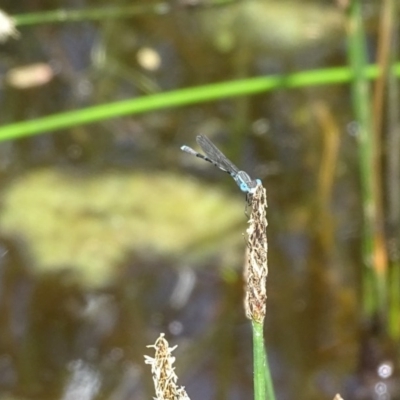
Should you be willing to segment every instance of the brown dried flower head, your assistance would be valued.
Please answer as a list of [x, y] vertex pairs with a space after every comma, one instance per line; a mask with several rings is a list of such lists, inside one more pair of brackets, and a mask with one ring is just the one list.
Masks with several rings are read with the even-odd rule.
[[190, 400], [184, 388], [185, 387], [177, 387], [177, 376], [175, 373], [173, 365], [175, 361], [175, 357], [172, 356], [172, 351], [174, 351], [177, 346], [170, 348], [168, 342], [165, 338], [162, 332], [154, 345], [147, 346], [155, 349], [155, 357], [145, 356], [145, 363], [151, 365], [151, 367], [156, 394], [155, 400]]
[[266, 282], [268, 273], [267, 254], [268, 248], [266, 231], [267, 225], [266, 213], [267, 203], [266, 190], [260, 183], [251, 198], [251, 205], [252, 209], [249, 222], [249, 227], [247, 230], [248, 241], [247, 258], [247, 263], [245, 273], [246, 290], [245, 291], [245, 304], [246, 316], [250, 319], [257, 322], [262, 323], [264, 319], [266, 310]]

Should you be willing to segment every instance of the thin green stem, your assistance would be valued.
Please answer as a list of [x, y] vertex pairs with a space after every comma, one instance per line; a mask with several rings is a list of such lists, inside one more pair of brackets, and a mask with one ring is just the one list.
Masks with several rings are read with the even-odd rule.
[[388, 188], [387, 201], [387, 217], [388, 225], [393, 233], [391, 241], [392, 251], [389, 253], [391, 265], [389, 284], [390, 286], [389, 328], [390, 336], [395, 342], [400, 342], [400, 259], [399, 255], [400, 241], [399, 235], [400, 229], [400, 182], [399, 178], [400, 164], [399, 150], [400, 146], [400, 118], [398, 110], [400, 103], [400, 86], [399, 81], [392, 72], [392, 66], [399, 56], [399, 49], [400, 37], [399, 30], [400, 24], [399, 17], [400, 5], [396, 0], [392, 5], [393, 19], [394, 17], [390, 51], [390, 70], [387, 89], [388, 93], [387, 101], [388, 107], [387, 151], [386, 186]]
[[46, 23], [75, 22], [82, 21], [97, 20], [117, 18], [129, 18], [136, 15], [151, 14], [164, 14], [170, 11], [170, 7], [168, 3], [164, 2], [159, 2], [161, 3], [134, 5], [123, 7], [106, 7], [91, 9], [76, 10], [60, 9], [57, 10], [33, 13], [20, 14], [12, 16], [16, 26], [18, 27], [30, 25], [36, 25]]
[[275, 400], [275, 395], [272, 378], [268, 360], [267, 352], [265, 349], [265, 380], [267, 399], [271, 400]]
[[254, 372], [254, 400], [275, 400], [275, 396], [272, 379], [269, 367], [266, 350], [264, 345], [263, 324], [258, 322], [252, 321], [253, 341]]
[[[253, 342], [254, 371], [254, 400], [266, 400], [266, 391], [265, 368], [267, 368], [266, 361], [265, 351], [264, 346], [263, 325], [252, 320]], [[274, 397], [268, 397], [268, 400], [272, 400]]]
[[[295, 88], [307, 86], [335, 84], [349, 82], [353, 76], [352, 70], [346, 67], [339, 67], [329, 69], [301, 72], [288, 75], [280, 75], [239, 80], [188, 88], [146, 96], [114, 103], [95, 106], [80, 110], [70, 111], [28, 121], [18, 122], [0, 127], [0, 141], [14, 139], [34, 135], [78, 125], [86, 124], [126, 115], [138, 114], [157, 110], [202, 103], [231, 97], [248, 95], [266, 92], [281, 88]], [[372, 79], [378, 75], [378, 69], [374, 64], [365, 68], [365, 77]], [[396, 75], [400, 76], [400, 63], [395, 66], [393, 70]]]
[[400, 326], [399, 322], [400, 308], [400, 289], [399, 285], [400, 279], [400, 267], [398, 259], [392, 266], [390, 284], [390, 295], [391, 293], [389, 312], [390, 312], [389, 319], [389, 329], [390, 337], [395, 340], [399, 341], [400, 337]]
[[[158, 15], [163, 15], [171, 11], [171, 7], [169, 3], [164, 1], [145, 4], [139, 4], [127, 6], [107, 6], [90, 9], [62, 9], [32, 13], [20, 14], [12, 16], [15, 23], [18, 27], [30, 25], [36, 25], [46, 23], [74, 22], [96, 20], [108, 20], [116, 18], [120, 19], [133, 17], [139, 15], [149, 14]], [[235, 0], [214, 0], [211, 5], [219, 6], [232, 3]]]
[[349, 59], [353, 74], [352, 84], [353, 98], [353, 105], [358, 126], [357, 136], [359, 147], [359, 159], [363, 202], [364, 220], [363, 249], [363, 258], [365, 266], [363, 280], [363, 302], [364, 314], [370, 317], [377, 312], [385, 314], [386, 307], [386, 299], [387, 292], [384, 272], [374, 268], [374, 235], [377, 218], [377, 206], [374, 194], [374, 179], [376, 179], [374, 166], [377, 159], [374, 150], [374, 140], [371, 110], [371, 99], [368, 78], [366, 73], [367, 59], [365, 35], [362, 22], [361, 0], [353, 0], [350, 9], [350, 25], [348, 41], [349, 47]]

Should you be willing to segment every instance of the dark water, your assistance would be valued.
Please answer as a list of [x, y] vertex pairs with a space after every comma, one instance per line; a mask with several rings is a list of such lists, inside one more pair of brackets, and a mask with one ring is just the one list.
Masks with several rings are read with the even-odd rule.
[[[278, 400], [331, 398], [339, 391], [345, 399], [398, 398], [395, 351], [379, 330], [379, 321], [363, 321], [360, 306], [362, 217], [356, 144], [349, 86], [335, 85], [274, 92], [109, 120], [0, 144], [2, 190], [0, 270], [0, 399], [147, 399], [154, 395], [149, 367], [144, 364], [144, 354], [153, 355], [148, 347], [163, 331], [172, 344], [178, 344], [176, 370], [191, 399], [247, 399], [252, 397], [252, 351], [250, 322], [244, 317], [241, 270], [244, 260], [246, 219], [244, 198], [227, 175], [179, 151], [181, 144], [194, 145], [196, 133], [210, 136], [237, 165], [262, 180], [268, 192], [269, 277], [265, 335]], [[270, 3], [257, 1], [217, 7], [192, 6], [181, 0], [166, 4], [169, 11], [162, 15], [146, 14], [128, 18], [92, 22], [47, 24], [20, 28], [21, 37], [0, 46], [0, 72], [5, 75], [17, 67], [43, 63], [49, 74], [48, 81], [21, 89], [9, 80], [0, 88], [1, 125], [13, 122], [174, 89], [246, 77], [342, 65], [346, 64], [345, 12], [331, 2]], [[101, 7], [97, 2], [21, 2], [1, 5], [10, 14], [65, 8]], [[27, 71], [35, 83], [40, 73]]]

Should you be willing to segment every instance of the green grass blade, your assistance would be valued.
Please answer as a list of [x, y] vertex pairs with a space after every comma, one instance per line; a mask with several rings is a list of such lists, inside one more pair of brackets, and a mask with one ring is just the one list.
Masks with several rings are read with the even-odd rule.
[[[352, 78], [352, 71], [347, 66], [327, 69], [301, 72], [288, 75], [279, 75], [264, 77], [259, 77], [213, 84], [176, 90], [113, 103], [95, 106], [81, 110], [77, 110], [60, 113], [33, 120], [14, 123], [0, 127], [0, 141], [13, 139], [45, 133], [78, 125], [93, 123], [112, 118], [128, 115], [139, 114], [158, 110], [191, 105], [233, 97], [257, 94], [283, 88], [295, 88], [316, 85], [323, 85], [343, 83], [349, 82]], [[371, 79], [377, 76], [378, 72], [376, 65], [370, 65], [365, 70], [365, 76]], [[400, 74], [400, 63], [394, 67], [394, 72], [398, 77]]]

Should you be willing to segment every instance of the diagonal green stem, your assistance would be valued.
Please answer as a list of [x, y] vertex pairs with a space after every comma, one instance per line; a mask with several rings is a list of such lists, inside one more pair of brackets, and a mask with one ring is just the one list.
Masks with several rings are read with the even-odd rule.
[[[301, 72], [288, 75], [280, 75], [239, 80], [182, 89], [174, 91], [156, 94], [118, 102], [90, 107], [82, 110], [70, 111], [28, 121], [18, 122], [0, 127], [0, 141], [34, 135], [78, 125], [92, 123], [121, 116], [137, 114], [163, 109], [168, 109], [222, 99], [265, 92], [280, 88], [292, 88], [316, 85], [322, 85], [343, 83], [351, 81], [353, 73], [349, 67], [338, 67], [329, 69]], [[364, 76], [370, 79], [375, 78], [378, 74], [377, 66], [371, 65], [365, 68]], [[392, 69], [395, 75], [400, 76], [400, 62]]]

